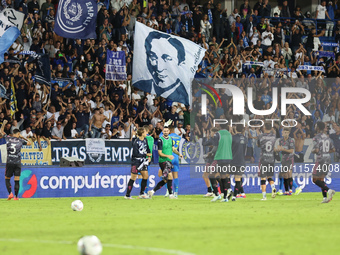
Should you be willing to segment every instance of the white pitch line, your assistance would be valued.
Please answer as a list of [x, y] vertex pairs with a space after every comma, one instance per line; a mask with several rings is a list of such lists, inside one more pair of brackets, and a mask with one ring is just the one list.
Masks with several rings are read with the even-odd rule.
[[[163, 249], [164, 248], [145, 247], [141, 246], [129, 245], [109, 244], [103, 243], [102, 245], [103, 247], [118, 248], [126, 249], [139, 250], [162, 253], [180, 255], [196, 255], [193, 253], [185, 252], [177, 250]], [[0, 238], [0, 242], [31, 242], [40, 243], [61, 244], [69, 244], [67, 245], [75, 244], [75, 242], [67, 241], [63, 241], [43, 240], [35, 240], [15, 239], [10, 239]]]
[[160, 248], [146, 247], [130, 245], [125, 245], [107, 244], [101, 244], [105, 247], [123, 248], [126, 249], [136, 249], [141, 250], [154, 252], [158, 252], [170, 254], [183, 255], [195, 255], [194, 253], [190, 253], [177, 250], [172, 250]]

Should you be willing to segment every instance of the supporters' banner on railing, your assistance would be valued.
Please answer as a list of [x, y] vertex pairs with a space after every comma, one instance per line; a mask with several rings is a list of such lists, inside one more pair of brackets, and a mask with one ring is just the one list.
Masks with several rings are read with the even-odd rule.
[[319, 71], [325, 72], [324, 67], [322, 66], [313, 66], [303, 65], [299, 65], [297, 69], [298, 70], [302, 71], [303, 70]]
[[46, 54], [34, 54], [36, 55], [31, 55], [29, 59], [27, 61], [28, 63], [32, 62], [37, 61], [37, 68], [35, 78], [37, 83], [38, 82], [40, 84], [44, 84], [48, 86], [50, 90], [51, 84], [51, 73], [49, 56]]
[[107, 50], [107, 54], [106, 73], [106, 80], [118, 81], [127, 80], [126, 65], [125, 51], [115, 51]]
[[36, 141], [30, 146], [23, 146], [21, 153], [22, 157], [22, 164], [25, 165], [52, 165], [51, 156], [51, 145], [47, 143], [47, 141], [41, 139], [41, 145], [42, 149], [40, 152], [38, 142]]
[[17, 109], [17, 104], [15, 88], [13, 81], [14, 79], [13, 77], [11, 80], [11, 95], [10, 104], [11, 116], [12, 118], [15, 113], [16, 113]]
[[255, 61], [247, 61], [243, 64], [246, 65], [251, 65], [262, 66], [263, 68], [264, 64], [263, 62]]
[[[21, 159], [22, 165], [52, 165], [51, 156], [51, 145], [48, 144], [46, 140], [41, 140], [41, 145], [42, 149], [40, 152], [39, 147], [39, 146], [37, 141], [33, 142], [32, 141], [30, 146], [26, 145], [22, 147], [21, 154]], [[1, 156], [1, 161], [2, 163], [6, 163], [7, 157], [7, 149], [6, 144], [4, 144], [0, 146]]]
[[9, 8], [5, 8], [0, 14], [0, 64], [4, 62], [4, 54], [7, 50], [14, 42], [20, 34], [20, 30], [22, 26], [24, 17], [24, 14], [14, 10], [15, 9]]
[[97, 1], [93, 0], [60, 0], [59, 3], [55, 21], [55, 32], [62, 37], [76, 39], [81, 39], [96, 38], [96, 31], [97, 7]]
[[85, 164], [121, 164], [123, 163], [130, 164], [131, 160], [131, 155], [132, 151], [131, 147], [131, 143], [129, 140], [121, 139], [105, 140], [105, 145], [104, 149], [100, 151], [96, 150], [95, 152], [87, 151], [85, 140], [79, 139], [74, 140], [58, 141], [51, 141], [52, 147], [51, 146], [52, 154], [52, 164], [59, 164], [61, 157], [76, 157], [80, 159], [85, 161]]
[[85, 140], [86, 142], [86, 152], [89, 153], [100, 154], [104, 154], [105, 152], [105, 140], [103, 139], [93, 139], [89, 138]]
[[331, 58], [335, 58], [335, 54], [334, 52], [326, 51], [318, 51], [318, 54], [317, 55], [319, 58], [324, 57]]
[[[32, 166], [28, 167], [23, 166], [21, 174], [20, 183], [19, 197], [24, 198], [63, 197], [79, 197], [110, 196], [121, 196], [122, 200], [129, 183], [131, 169], [129, 165], [118, 165], [113, 168], [110, 166], [94, 166], [88, 167], [86, 166], [77, 168], [65, 167], [62, 168], [53, 166], [47, 167]], [[206, 186], [202, 178], [190, 178], [190, 166], [180, 166], [179, 182], [181, 195], [198, 194], [206, 194]], [[312, 173], [302, 173], [300, 174], [293, 174], [293, 178], [299, 186], [303, 189], [303, 193], [299, 196], [303, 196], [304, 192], [317, 192], [314, 197], [320, 197], [320, 188], [312, 183]], [[245, 193], [260, 193], [261, 191], [260, 187], [261, 181], [257, 174], [242, 177]], [[159, 180], [158, 174], [159, 166], [151, 164], [149, 174], [149, 189], [153, 189]], [[340, 178], [331, 179], [326, 177], [325, 183], [336, 190], [340, 189]], [[4, 178], [0, 178], [0, 198], [6, 198], [8, 194], [7, 192]], [[135, 182], [131, 195], [138, 196], [140, 189], [138, 182]], [[4, 176], [5, 168], [4, 166], [0, 168], [0, 175]], [[274, 180], [277, 187], [279, 182], [277, 174], [276, 173]], [[231, 179], [231, 186], [236, 185], [233, 176]], [[307, 165], [308, 171], [311, 171], [311, 165]], [[306, 167], [302, 164], [297, 164], [298, 167]], [[262, 194], [259, 194], [260, 199]]]
[[339, 47], [339, 44], [338, 43], [334, 43], [328, 42], [330, 43], [322, 43], [322, 46], [333, 47]]
[[190, 95], [191, 81], [193, 79], [199, 64], [204, 56], [205, 49], [186, 39], [161, 32], [150, 28], [136, 21], [134, 44], [133, 71], [133, 86], [150, 93], [167, 98], [175, 102], [180, 102], [189, 105], [190, 100], [189, 95]]

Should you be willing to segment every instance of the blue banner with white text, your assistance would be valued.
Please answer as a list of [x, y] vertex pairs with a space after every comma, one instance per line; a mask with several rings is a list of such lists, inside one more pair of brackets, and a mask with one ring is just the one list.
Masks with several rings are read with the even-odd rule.
[[[97, 166], [73, 168], [69, 167], [62, 168], [58, 167], [51, 167], [23, 166], [21, 175], [19, 196], [23, 198], [66, 197], [112, 196], [124, 196], [126, 191], [130, 175], [130, 165], [115, 165], [115, 167], [109, 166]], [[201, 194], [205, 194], [207, 190], [206, 186], [202, 178], [190, 178], [190, 166], [180, 166], [179, 179], [179, 195]], [[312, 183], [312, 177], [311, 173], [293, 174], [293, 176], [298, 185], [303, 189], [303, 192], [320, 192], [320, 188]], [[249, 178], [243, 178], [243, 185], [246, 193], [260, 193], [260, 179], [256, 176], [249, 176]], [[149, 173], [149, 188], [153, 188], [160, 180], [157, 173], [159, 169], [158, 165], [151, 165]], [[340, 188], [340, 178], [331, 179], [326, 177], [326, 184], [331, 188], [337, 190]], [[4, 178], [0, 178], [0, 198], [4, 198], [8, 196]], [[139, 186], [137, 181], [131, 194], [135, 196], [139, 194]], [[164, 187], [155, 195], [164, 195], [166, 191]], [[4, 175], [5, 169], [3, 165], [0, 169], [0, 175]], [[232, 178], [231, 183], [233, 187], [236, 181]], [[278, 178], [275, 178], [275, 184], [278, 185]], [[267, 190], [269, 193], [270, 189], [269, 184]]]
[[106, 73], [106, 80], [119, 81], [126, 80], [127, 78], [126, 67], [126, 63], [125, 52], [123, 51], [115, 51], [107, 50], [107, 54]]

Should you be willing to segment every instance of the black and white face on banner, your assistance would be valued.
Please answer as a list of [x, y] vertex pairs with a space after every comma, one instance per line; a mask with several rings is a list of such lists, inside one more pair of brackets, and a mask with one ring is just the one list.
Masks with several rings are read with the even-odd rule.
[[190, 86], [191, 80], [194, 76], [198, 66], [205, 53], [205, 49], [190, 41], [180, 37], [157, 31], [137, 22], [136, 26], [134, 52], [133, 71], [133, 85], [138, 88], [147, 92], [178, 102], [189, 104]]

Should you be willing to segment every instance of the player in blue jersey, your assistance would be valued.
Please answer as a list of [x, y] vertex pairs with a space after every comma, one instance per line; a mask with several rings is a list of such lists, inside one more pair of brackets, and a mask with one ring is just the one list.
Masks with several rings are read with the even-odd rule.
[[[177, 197], [178, 195], [179, 181], [178, 177], [179, 167], [179, 157], [177, 154], [173, 153], [174, 158], [172, 161], [173, 166], [174, 166], [172, 170], [173, 174], [174, 196]], [[178, 151], [180, 142], [181, 141], [181, 137], [175, 133], [175, 130], [174, 126], [170, 126], [170, 133], [169, 135], [172, 139], [173, 143], [173, 147]]]
[[[173, 164], [173, 168], [171, 169], [173, 176], [174, 193], [174, 197], [178, 197], [179, 179], [178, 180], [179, 162], [179, 157], [177, 154], [173, 153], [174, 159], [170, 162]], [[170, 126], [169, 129], [170, 133], [169, 135], [172, 139], [173, 143], [173, 147], [178, 151], [179, 146], [181, 139], [181, 137], [175, 133], [174, 128], [175, 130], [174, 126]], [[165, 197], [169, 196], [168, 189]], [[161, 132], [160, 137], [163, 135]]]

